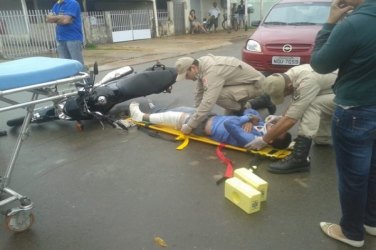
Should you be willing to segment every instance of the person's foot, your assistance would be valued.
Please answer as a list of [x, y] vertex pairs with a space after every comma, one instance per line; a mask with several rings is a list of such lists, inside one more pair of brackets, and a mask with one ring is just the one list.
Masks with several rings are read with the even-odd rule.
[[135, 121], [140, 122], [143, 120], [143, 116], [144, 114], [139, 108], [139, 103], [133, 102], [129, 105], [130, 114], [131, 118]]
[[365, 231], [369, 234], [373, 236], [376, 236], [376, 227], [372, 227], [370, 226], [364, 225]]
[[360, 241], [351, 240], [349, 239], [344, 235], [340, 226], [336, 224], [325, 222], [320, 222], [320, 226], [323, 232], [328, 236], [332, 238], [354, 247], [362, 247], [364, 244], [364, 240]]
[[310, 171], [310, 157], [299, 159], [290, 154], [290, 155], [283, 159], [272, 163], [268, 166], [267, 170], [272, 173], [277, 174], [287, 174], [301, 172], [306, 172]]

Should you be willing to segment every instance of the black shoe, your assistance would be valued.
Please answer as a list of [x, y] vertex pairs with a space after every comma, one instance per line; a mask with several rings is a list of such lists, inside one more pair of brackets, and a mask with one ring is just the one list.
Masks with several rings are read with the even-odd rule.
[[288, 156], [288, 157], [277, 162], [273, 163], [268, 166], [268, 171], [273, 173], [280, 174], [285, 174], [299, 172], [306, 172], [310, 170], [310, 160], [308, 156], [307, 159], [303, 160], [296, 159], [293, 157]]
[[272, 104], [271, 105], [267, 107], [269, 114], [271, 115], [275, 114], [276, 110], [276, 105]]
[[265, 94], [261, 95], [248, 101], [248, 104], [246, 104], [246, 107], [250, 107], [253, 109], [257, 110], [266, 108], [271, 116], [273, 114], [276, 112], [276, 105], [274, 105], [271, 101], [269, 96]]

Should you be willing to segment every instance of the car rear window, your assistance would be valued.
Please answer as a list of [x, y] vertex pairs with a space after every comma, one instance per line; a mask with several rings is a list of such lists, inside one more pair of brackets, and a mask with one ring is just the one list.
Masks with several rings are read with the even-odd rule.
[[265, 19], [264, 18], [263, 24], [268, 25], [323, 25], [326, 21], [329, 14], [330, 8], [330, 3], [322, 2], [303, 2], [301, 3], [292, 3], [278, 4], [273, 7], [270, 11]]

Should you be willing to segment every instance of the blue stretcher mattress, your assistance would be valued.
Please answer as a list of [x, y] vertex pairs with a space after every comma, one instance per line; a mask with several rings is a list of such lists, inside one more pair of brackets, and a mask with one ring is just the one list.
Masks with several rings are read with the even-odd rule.
[[31, 57], [2, 63], [0, 63], [0, 91], [13, 89], [56, 80], [62, 79], [76, 75], [83, 69], [83, 65], [79, 62], [75, 60], [67, 59], [43, 57]]

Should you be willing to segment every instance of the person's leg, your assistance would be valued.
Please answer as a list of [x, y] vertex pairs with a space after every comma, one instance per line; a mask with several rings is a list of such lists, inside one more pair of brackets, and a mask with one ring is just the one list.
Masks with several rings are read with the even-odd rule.
[[199, 28], [205, 33], [209, 33], [208, 32], [205, 27], [201, 24], [199, 24]]
[[130, 113], [132, 119], [139, 122], [144, 121], [150, 122], [150, 123], [159, 125], [163, 125], [175, 128], [176, 129], [180, 129], [182, 125], [186, 118], [189, 114], [182, 112], [169, 111], [165, 112], [149, 114], [143, 113], [139, 108], [139, 103], [132, 102], [129, 107]]
[[218, 18], [214, 18], [214, 32], [216, 32], [218, 25]]
[[305, 111], [301, 120], [298, 130], [298, 135], [300, 135], [308, 138], [312, 138], [314, 142], [320, 145], [329, 144], [331, 139], [331, 120], [335, 105], [333, 101], [334, 97], [334, 94], [329, 94], [327, 95], [322, 95], [317, 97]]
[[314, 141], [315, 145], [322, 146], [330, 145], [332, 140], [331, 137], [331, 122], [332, 114], [328, 115], [326, 114], [322, 114], [320, 120], [319, 128], [316, 134], [313, 138], [313, 143]]
[[181, 129], [181, 128], [189, 114], [188, 114], [181, 112], [168, 111], [166, 112], [150, 114], [149, 115], [145, 120], [148, 121], [153, 124], [163, 125], [175, 128], [176, 129]]
[[340, 224], [343, 234], [351, 240], [362, 241], [364, 237], [364, 228], [365, 218], [373, 227], [376, 223], [375, 204], [376, 195], [375, 184], [375, 158], [374, 154], [376, 139], [376, 106], [374, 107], [361, 107], [346, 110], [340, 107], [337, 107], [333, 116], [333, 140], [336, 156], [337, 170], [338, 172], [340, 201], [342, 212], [342, 216]]
[[68, 58], [81, 62], [82, 65], [84, 65], [84, 61], [82, 51], [82, 42], [80, 41], [67, 41], [66, 44], [67, 44], [67, 48], [69, 52], [70, 57]]
[[[251, 99], [261, 95], [263, 92], [260, 83], [264, 76], [260, 75], [260, 81], [256, 81], [252, 83], [240, 85], [229, 86], [223, 88], [217, 100], [216, 104], [227, 110], [234, 112], [242, 112], [245, 107], [247, 100]], [[249, 82], [249, 77], [252, 76], [254, 77], [257, 73], [251, 66], [243, 64], [241, 68], [237, 68], [239, 69], [233, 71], [233, 76], [240, 82]]]
[[370, 234], [374, 236], [376, 236], [376, 142], [374, 139], [372, 154], [371, 166], [368, 183], [367, 201], [366, 206], [365, 222], [364, 222], [366, 229], [366, 231]]
[[237, 86], [234, 86], [230, 87], [224, 87], [221, 92], [217, 100], [216, 104], [227, 110], [227, 113], [230, 114], [234, 112], [241, 112], [242, 110], [242, 106], [243, 106], [240, 100], [246, 98], [247, 94], [246, 92], [240, 92], [242, 96], [241, 97], [243, 98], [237, 98], [233, 95], [238, 91], [235, 89], [244, 89], [244, 88]]
[[57, 41], [57, 50], [59, 58], [70, 59], [70, 55], [67, 45], [66, 41]]

